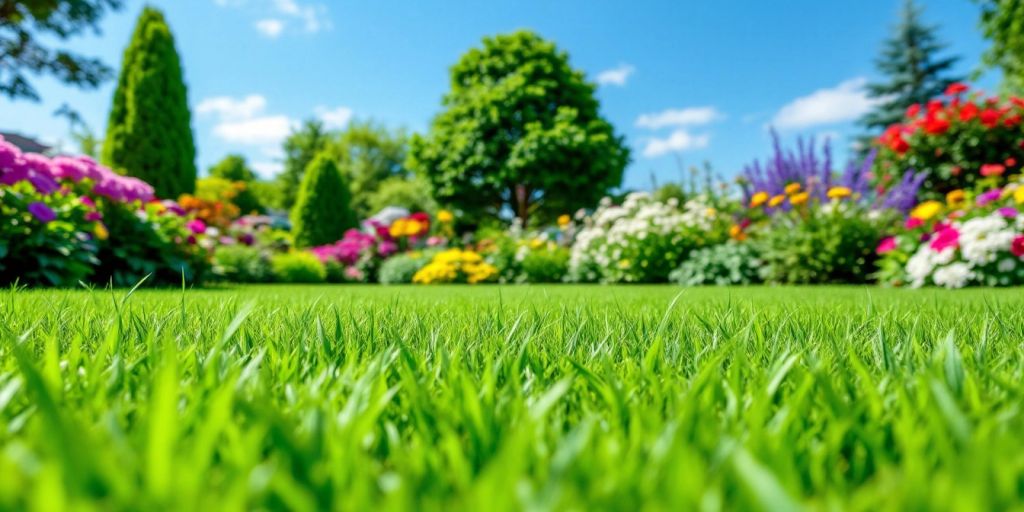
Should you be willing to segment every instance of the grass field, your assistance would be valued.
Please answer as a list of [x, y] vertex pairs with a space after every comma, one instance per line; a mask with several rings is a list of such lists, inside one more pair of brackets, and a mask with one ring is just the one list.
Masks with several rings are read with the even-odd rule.
[[670, 287], [254, 287], [189, 291], [3, 291], [0, 301], [0, 509], [65, 508], [230, 510], [251, 509], [695, 510], [742, 509], [1004, 510], [1024, 507], [1024, 292], [1017, 290], [916, 291], [867, 288], [689, 289]]

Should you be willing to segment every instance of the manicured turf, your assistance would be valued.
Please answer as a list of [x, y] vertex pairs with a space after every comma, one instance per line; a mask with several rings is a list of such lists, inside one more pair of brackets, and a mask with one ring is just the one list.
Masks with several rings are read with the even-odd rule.
[[83, 505], [107, 509], [452, 509], [798, 509], [1008, 509], [1024, 505], [1024, 293], [1020, 290], [915, 291], [868, 288], [745, 288], [684, 290], [673, 287], [254, 287], [189, 291], [4, 291], [0, 300], [0, 509]]

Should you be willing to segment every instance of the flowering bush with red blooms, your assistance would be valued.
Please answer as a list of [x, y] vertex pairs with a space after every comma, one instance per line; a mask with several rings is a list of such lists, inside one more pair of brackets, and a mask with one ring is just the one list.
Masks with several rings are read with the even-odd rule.
[[201, 220], [206, 224], [210, 226], [214, 226], [223, 229], [228, 228], [234, 220], [238, 218], [241, 212], [239, 208], [231, 202], [205, 199], [187, 194], [183, 194], [178, 200], [178, 204], [185, 210], [186, 214]]
[[879, 152], [875, 167], [877, 185], [884, 186], [899, 180], [908, 169], [929, 172], [921, 193], [938, 197], [953, 190], [971, 188], [979, 178], [1017, 171], [1024, 162], [1024, 126], [1021, 121], [1024, 114], [1024, 97], [989, 97], [977, 92], [971, 93], [966, 85], [956, 83], [949, 86], [944, 97], [933, 100], [924, 105], [916, 104], [908, 108], [903, 122], [889, 127], [878, 140]]

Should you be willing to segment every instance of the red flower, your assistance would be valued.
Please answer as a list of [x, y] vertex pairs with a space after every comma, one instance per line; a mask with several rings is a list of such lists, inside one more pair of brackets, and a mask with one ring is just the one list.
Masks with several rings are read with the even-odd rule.
[[968, 91], [969, 87], [962, 83], [956, 82], [950, 84], [946, 89], [945, 94], [950, 96], [954, 96], [962, 93]]
[[1004, 121], [1004, 125], [1008, 128], [1012, 128], [1021, 123], [1021, 116], [1018, 114], [1014, 114], [1007, 117]]
[[977, 117], [979, 110], [978, 106], [974, 103], [967, 103], [960, 109], [959, 114], [959, 119], [963, 122], [967, 122]]
[[1015, 256], [1020, 257], [1024, 257], [1024, 235], [1020, 235], [1013, 239], [1011, 246], [1011, 251]]
[[1009, 101], [1013, 104], [1019, 108], [1020, 108], [1024, 109], [1024, 98], [1022, 98], [1014, 96], [1015, 97], [1010, 97]]
[[1006, 168], [1003, 164], [983, 164], [980, 169], [980, 174], [985, 177], [996, 176], [1000, 176], [1005, 172]]
[[953, 166], [950, 171], [952, 176], [958, 176], [962, 173], [962, 168], [959, 166]]
[[879, 139], [881, 142], [897, 153], [901, 155], [907, 152], [911, 148], [903, 137], [901, 125], [893, 125], [888, 128]]
[[999, 120], [1001, 116], [1000, 112], [991, 108], [987, 108], [980, 113], [980, 120], [982, 124], [988, 128], [993, 128], [997, 125]]
[[937, 116], [929, 115], [926, 119], [924, 125], [924, 130], [931, 135], [939, 135], [945, 133], [950, 127], [950, 122], [943, 118]]
[[942, 109], [943, 103], [939, 100], [933, 100], [928, 101], [927, 105], [927, 110], [928, 114], [932, 114], [936, 113]]
[[908, 107], [905, 114], [907, 118], [914, 118], [918, 116], [921, 110], [921, 105], [916, 103]]
[[1012, 157], [1008, 157], [1004, 162], [1004, 164], [1008, 167], [1015, 167], [1017, 164], [1017, 160]]

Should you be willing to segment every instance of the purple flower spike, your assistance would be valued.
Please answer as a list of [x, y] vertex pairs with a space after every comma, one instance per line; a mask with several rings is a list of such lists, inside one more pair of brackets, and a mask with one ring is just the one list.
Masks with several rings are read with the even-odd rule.
[[56, 214], [47, 204], [40, 202], [32, 202], [27, 206], [27, 210], [38, 220], [44, 224], [46, 224], [56, 219]]

